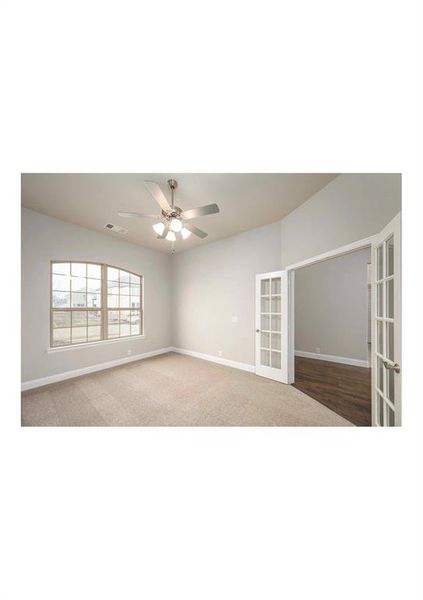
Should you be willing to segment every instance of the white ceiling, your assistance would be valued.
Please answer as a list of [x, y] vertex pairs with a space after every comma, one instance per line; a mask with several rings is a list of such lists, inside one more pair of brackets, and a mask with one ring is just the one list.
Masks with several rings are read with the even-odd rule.
[[[204, 240], [192, 235], [186, 240], [179, 240], [174, 244], [177, 252], [279, 220], [296, 208], [335, 178], [336, 174], [229, 174], [150, 173], [146, 174], [22, 174], [22, 205], [38, 212], [158, 250], [170, 253], [172, 244], [166, 240], [157, 240], [151, 225], [156, 221], [118, 218], [117, 211], [143, 212], [159, 214], [158, 206], [143, 185], [145, 179], [153, 180], [160, 184], [166, 196], [171, 199], [166, 181], [173, 177], [179, 183], [174, 203], [184, 209], [215, 203], [220, 206], [220, 213], [192, 220], [193, 224], [209, 234]], [[113, 223], [128, 228], [128, 233], [124, 236], [103, 230], [106, 223]]]

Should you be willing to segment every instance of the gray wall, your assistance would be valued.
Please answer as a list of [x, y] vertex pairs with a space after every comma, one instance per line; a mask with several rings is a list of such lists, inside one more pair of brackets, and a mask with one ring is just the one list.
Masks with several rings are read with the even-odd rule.
[[320, 353], [363, 360], [367, 361], [368, 313], [367, 265], [371, 260], [371, 253], [369, 248], [296, 270], [295, 276], [295, 350], [316, 353], [316, 347], [320, 347]]
[[[131, 349], [133, 355], [171, 346], [170, 320], [170, 257], [166, 254], [147, 249], [115, 238], [111, 235], [98, 233], [49, 217], [27, 209], [22, 209], [22, 381], [29, 380], [109, 361], [127, 356], [127, 350]], [[145, 275], [145, 339], [123, 340], [108, 344], [72, 349], [50, 354], [46, 352], [49, 345], [49, 289], [50, 285], [49, 265], [51, 259], [76, 260], [91, 260], [112, 264]]]
[[401, 174], [347, 174], [340, 175], [281, 221], [282, 249], [282, 268], [302, 260], [378, 233], [401, 209]]
[[[279, 222], [273, 224], [258, 228], [218, 241], [177, 254], [173, 258], [173, 346], [216, 356], [220, 350], [224, 358], [254, 365], [255, 323], [255, 274], [280, 269], [281, 243]], [[232, 317], [237, 317], [238, 322], [232, 323]]]

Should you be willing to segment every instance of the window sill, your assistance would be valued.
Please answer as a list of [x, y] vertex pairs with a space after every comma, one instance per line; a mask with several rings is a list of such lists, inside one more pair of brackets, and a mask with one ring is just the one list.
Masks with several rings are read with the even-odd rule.
[[108, 340], [103, 340], [78, 344], [71, 345], [67, 346], [62, 346], [47, 348], [46, 351], [48, 354], [89, 347], [99, 346], [113, 344], [120, 342], [127, 342], [146, 338], [145, 334], [142, 335], [130, 336], [120, 338], [116, 338]]

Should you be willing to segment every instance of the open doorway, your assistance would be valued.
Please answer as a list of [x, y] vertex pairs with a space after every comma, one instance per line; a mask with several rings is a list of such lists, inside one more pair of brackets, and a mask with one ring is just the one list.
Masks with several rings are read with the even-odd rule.
[[358, 426], [370, 426], [372, 422], [371, 413], [371, 297], [370, 293], [371, 279], [371, 248], [367, 247], [296, 269], [295, 274], [295, 368], [294, 386], [348, 420]]

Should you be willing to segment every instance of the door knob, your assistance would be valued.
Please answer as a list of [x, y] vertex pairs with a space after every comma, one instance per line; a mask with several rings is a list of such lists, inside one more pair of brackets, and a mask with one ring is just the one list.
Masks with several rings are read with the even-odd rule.
[[383, 363], [386, 369], [393, 370], [397, 373], [401, 372], [400, 371], [400, 366], [396, 363], [392, 365], [386, 361], [383, 361]]
[[259, 333], [261, 331], [258, 329], [256, 329], [256, 333]]

